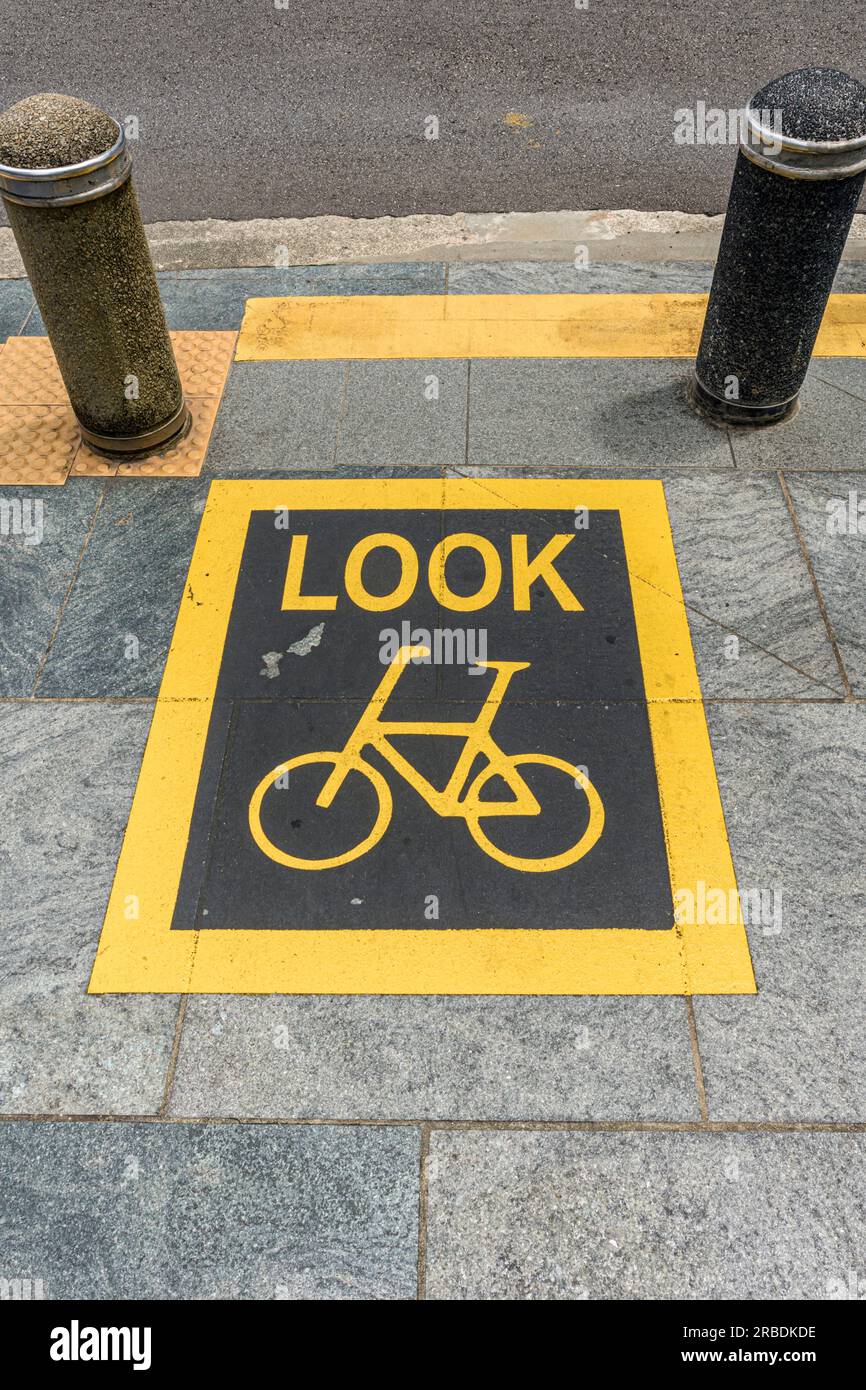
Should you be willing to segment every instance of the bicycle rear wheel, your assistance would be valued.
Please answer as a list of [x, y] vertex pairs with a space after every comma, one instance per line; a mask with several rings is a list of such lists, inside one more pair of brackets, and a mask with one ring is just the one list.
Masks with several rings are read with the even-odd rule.
[[[498, 848], [481, 827], [482, 814], [474, 813], [466, 815], [466, 823], [472, 837], [482, 850], [492, 858], [507, 867], [526, 872], [551, 872], [565, 868], [577, 862], [593, 848], [603, 831], [605, 815], [602, 801], [594, 785], [580, 769], [559, 758], [542, 754], [525, 754], [508, 759], [513, 767], [531, 764], [551, 767], [567, 774], [579, 796], [585, 796], [589, 806], [589, 817], [587, 826], [579, 840], [568, 849], [558, 854], [536, 858], [512, 855]], [[481, 788], [497, 770], [491, 765], [481, 771], [468, 789], [466, 800], [477, 805]], [[492, 816], [486, 819], [493, 821], [501, 818]]]

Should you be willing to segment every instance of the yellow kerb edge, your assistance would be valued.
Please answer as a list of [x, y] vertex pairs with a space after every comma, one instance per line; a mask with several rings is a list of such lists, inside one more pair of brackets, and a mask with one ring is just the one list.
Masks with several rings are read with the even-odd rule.
[[[236, 351], [237, 361], [304, 360], [631, 358], [695, 358], [707, 305], [707, 294], [561, 294], [312, 296], [248, 299]], [[817, 357], [866, 355], [866, 295], [837, 294], [830, 297], [814, 350]]]

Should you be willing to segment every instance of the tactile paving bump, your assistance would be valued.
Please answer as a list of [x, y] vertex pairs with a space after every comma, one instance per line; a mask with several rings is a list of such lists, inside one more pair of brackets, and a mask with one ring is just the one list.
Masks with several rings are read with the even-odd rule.
[[0, 353], [0, 483], [50, 485], [63, 483], [68, 475], [105, 477], [118, 476], [194, 477], [201, 471], [235, 347], [237, 332], [178, 332], [171, 335], [181, 381], [194, 419], [190, 432], [175, 449], [126, 464], [96, 455], [82, 442], [48, 338], [10, 337]]

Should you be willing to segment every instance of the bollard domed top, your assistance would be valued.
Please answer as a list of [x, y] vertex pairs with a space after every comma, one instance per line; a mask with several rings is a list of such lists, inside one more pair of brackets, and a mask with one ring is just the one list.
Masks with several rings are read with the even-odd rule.
[[104, 153], [113, 147], [118, 139], [118, 124], [97, 107], [77, 98], [57, 93], [41, 93], [21, 100], [0, 115], [0, 164], [17, 169], [56, 169], [79, 164]]
[[846, 73], [832, 68], [805, 68], [792, 71], [772, 80], [754, 96], [749, 104], [752, 112], [770, 112], [770, 125], [784, 137], [811, 142], [843, 142], [866, 138], [866, 86]]

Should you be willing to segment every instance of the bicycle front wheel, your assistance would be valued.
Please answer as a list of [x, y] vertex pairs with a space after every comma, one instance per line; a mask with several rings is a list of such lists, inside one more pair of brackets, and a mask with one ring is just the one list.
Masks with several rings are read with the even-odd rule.
[[331, 750], [299, 755], [273, 768], [260, 782], [253, 793], [249, 806], [248, 818], [250, 831], [257, 846], [271, 860], [286, 867], [304, 870], [322, 870], [339, 867], [361, 857], [377, 844], [384, 834], [392, 817], [393, 803], [389, 786], [381, 773], [360, 758], [352, 763], [343, 786], [347, 786], [355, 773], [360, 774], [370, 782], [376, 795], [378, 806], [373, 827], [367, 835], [347, 850], [329, 857], [315, 858], [290, 853], [269, 837], [262, 824], [263, 805], [266, 797], [276, 798], [286, 794], [280, 784], [287, 785], [292, 771], [301, 767], [320, 764], [327, 769], [322, 786], [334, 767], [343, 760], [343, 754]]
[[[567, 774], [578, 796], [587, 800], [589, 812], [588, 823], [579, 840], [568, 849], [558, 854], [534, 858], [513, 855], [498, 848], [481, 827], [482, 813], [467, 814], [466, 823], [472, 837], [482, 850], [492, 858], [507, 867], [526, 872], [552, 872], [568, 867], [583, 858], [596, 844], [604, 827], [605, 814], [603, 804], [596, 788], [582, 770], [557, 757], [541, 754], [527, 754], [513, 757], [509, 760], [512, 766], [536, 765], [554, 768]], [[481, 771], [470, 787], [466, 799], [471, 804], [478, 804], [480, 790], [496, 770], [492, 765]], [[500, 819], [492, 816], [487, 820]]]

